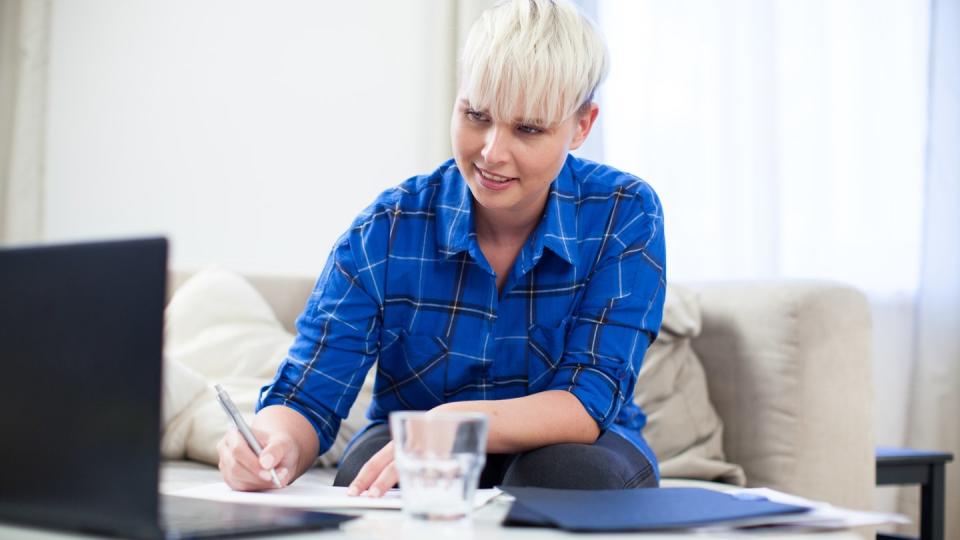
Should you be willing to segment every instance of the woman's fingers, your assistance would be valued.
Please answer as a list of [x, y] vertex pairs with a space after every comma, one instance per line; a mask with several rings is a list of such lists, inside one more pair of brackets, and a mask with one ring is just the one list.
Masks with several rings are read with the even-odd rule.
[[[259, 459], [236, 429], [230, 429], [218, 444], [219, 461], [218, 466], [225, 481], [232, 489], [240, 491], [252, 491], [268, 489], [274, 487], [269, 471], [264, 471]], [[258, 434], [258, 439], [268, 439], [262, 434]], [[265, 477], [260, 473], [267, 472]], [[274, 450], [275, 454], [280, 452], [278, 450]], [[285, 481], [281, 477], [281, 482]]]
[[259, 468], [256, 457], [251, 449], [247, 446], [240, 435], [235, 429], [230, 429], [218, 444], [219, 461], [218, 466], [225, 481], [230, 487], [236, 490], [255, 490], [258, 482], [256, 472]]
[[[358, 495], [367, 491], [374, 486], [386, 469], [392, 465], [394, 457], [394, 443], [391, 441], [369, 459], [360, 470], [348, 489], [348, 495]], [[382, 484], [377, 484], [378, 489], [380, 490], [377, 496], [381, 495], [387, 490], [382, 488]], [[394, 483], [396, 482], [394, 473]], [[387, 489], [393, 485], [392, 483]]]
[[378, 477], [367, 491], [367, 495], [371, 497], [380, 497], [397, 484], [397, 475], [395, 462], [391, 461], [381, 472]]
[[258, 459], [258, 464], [261, 469], [258, 474], [263, 479], [273, 482], [269, 469], [274, 469], [282, 487], [288, 485], [291, 480], [289, 471], [294, 468], [298, 458], [298, 453], [295, 445], [292, 440], [286, 437], [278, 436], [269, 439]]

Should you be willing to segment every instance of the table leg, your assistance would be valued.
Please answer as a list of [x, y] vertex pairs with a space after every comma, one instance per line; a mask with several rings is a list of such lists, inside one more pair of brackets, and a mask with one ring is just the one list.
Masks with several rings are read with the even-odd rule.
[[943, 540], [944, 533], [945, 463], [930, 464], [930, 471], [928, 482], [921, 486], [921, 508], [920, 539], [925, 540]]

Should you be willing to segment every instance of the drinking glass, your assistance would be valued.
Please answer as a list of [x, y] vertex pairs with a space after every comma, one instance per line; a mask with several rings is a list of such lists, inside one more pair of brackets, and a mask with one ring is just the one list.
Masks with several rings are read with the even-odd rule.
[[395, 463], [398, 473], [404, 514], [418, 520], [458, 521], [471, 518], [474, 496], [478, 485], [480, 473], [484, 466], [488, 423], [487, 416], [482, 413], [403, 411], [390, 413], [390, 428], [395, 447]]

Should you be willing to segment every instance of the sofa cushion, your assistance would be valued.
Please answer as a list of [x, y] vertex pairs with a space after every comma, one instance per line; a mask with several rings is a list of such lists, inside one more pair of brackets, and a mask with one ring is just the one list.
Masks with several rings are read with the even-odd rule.
[[699, 302], [695, 293], [683, 287], [670, 285], [666, 295], [662, 328], [657, 339], [647, 351], [637, 381], [634, 398], [647, 415], [648, 423], [642, 432], [660, 461], [661, 476], [716, 481], [740, 485], [745, 485], [745, 476], [741, 467], [725, 462], [723, 448], [723, 424], [710, 401], [704, 369], [691, 345], [691, 340], [700, 333], [701, 323]]
[[[197, 273], [176, 290], [165, 311], [164, 428], [161, 453], [168, 459], [188, 459], [214, 464], [218, 461], [216, 445], [231, 425], [216, 400], [212, 384], [219, 383], [226, 389], [249, 422], [252, 418], [261, 387], [270, 381], [293, 340], [293, 335], [285, 330], [261, 295], [242, 277], [220, 268], [210, 268]], [[334, 466], [347, 442], [365, 422], [364, 416], [372, 384], [367, 386], [342, 427], [333, 447], [318, 460], [324, 466]]]

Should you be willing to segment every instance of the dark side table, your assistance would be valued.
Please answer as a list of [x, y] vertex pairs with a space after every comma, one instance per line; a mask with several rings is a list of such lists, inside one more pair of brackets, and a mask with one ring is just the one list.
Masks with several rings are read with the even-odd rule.
[[[876, 447], [876, 485], [902, 485], [919, 484], [921, 488], [920, 533], [920, 540], [944, 540], [945, 463], [953, 460], [953, 455], [949, 453], [905, 448]], [[904, 537], [882, 534], [878, 534], [877, 539], [895, 539]]]

